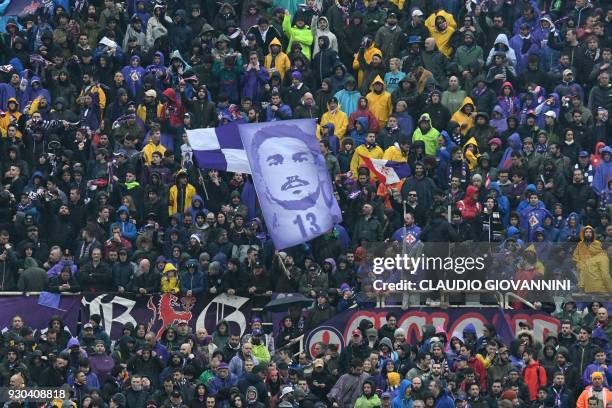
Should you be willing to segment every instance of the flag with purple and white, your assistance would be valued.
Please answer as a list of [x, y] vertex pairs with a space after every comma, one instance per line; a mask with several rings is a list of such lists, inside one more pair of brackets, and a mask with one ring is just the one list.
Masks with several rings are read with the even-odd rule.
[[187, 130], [188, 139], [196, 161], [200, 168], [213, 169], [224, 171], [246, 173], [251, 173], [251, 169], [240, 136], [238, 129], [236, 124], [230, 124], [215, 128], [207, 128]]

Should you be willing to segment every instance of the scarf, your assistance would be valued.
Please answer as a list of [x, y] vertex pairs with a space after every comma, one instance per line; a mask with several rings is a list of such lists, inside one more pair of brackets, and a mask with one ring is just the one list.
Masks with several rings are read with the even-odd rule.
[[348, 8], [348, 6], [344, 6], [338, 1], [336, 4], [341, 13], [343, 22], [344, 22], [344, 26], [346, 27], [349, 25], [350, 21], [350, 16]]
[[597, 60], [599, 58], [600, 54], [600, 49], [598, 48], [595, 50], [590, 50], [588, 47], [585, 51], [585, 56], [586, 56], [593, 61]]

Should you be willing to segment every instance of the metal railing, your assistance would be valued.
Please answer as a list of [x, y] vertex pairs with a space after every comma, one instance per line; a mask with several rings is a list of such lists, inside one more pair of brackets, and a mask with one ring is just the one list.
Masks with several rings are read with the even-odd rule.
[[[496, 308], [500, 306], [506, 308], [507, 304], [502, 293], [483, 290], [474, 290], [470, 291], [443, 291], [439, 292], [425, 291], [411, 291], [407, 292], [401, 291], [387, 291], [378, 295], [376, 308], [385, 308], [432, 307], [440, 307], [444, 308], [455, 307], [459, 308], [468, 307], [487, 307]], [[481, 295], [493, 295], [497, 304], [483, 303]], [[452, 303], [451, 297], [465, 294], [466, 298], [463, 304]], [[401, 300], [397, 299], [392, 299], [400, 301], [400, 304], [388, 303], [389, 299], [389, 295], [396, 295], [401, 296]], [[431, 300], [422, 304], [423, 297], [431, 297], [437, 293], [439, 300]]]

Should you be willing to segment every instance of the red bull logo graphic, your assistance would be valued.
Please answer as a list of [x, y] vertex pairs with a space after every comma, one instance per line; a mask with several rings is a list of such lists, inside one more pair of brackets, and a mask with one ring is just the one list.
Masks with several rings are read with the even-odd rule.
[[148, 330], [152, 330], [159, 322], [160, 325], [156, 335], [157, 339], [161, 338], [162, 335], [166, 328], [176, 323], [181, 320], [186, 320], [188, 323], [192, 318], [192, 314], [191, 310], [195, 303], [195, 299], [192, 297], [184, 297], [180, 299], [174, 294], [165, 293], [160, 296], [156, 306], [152, 296], [150, 297], [147, 303], [147, 308], [152, 311], [153, 315], [148, 324]]

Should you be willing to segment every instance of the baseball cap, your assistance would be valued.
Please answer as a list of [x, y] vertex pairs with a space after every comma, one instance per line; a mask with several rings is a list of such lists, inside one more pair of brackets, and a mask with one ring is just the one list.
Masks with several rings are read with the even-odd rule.
[[543, 114], [546, 116], [548, 116], [554, 118], [552, 119], [556, 119], [557, 116], [555, 112], [551, 110], [552, 111], [548, 111]]
[[315, 359], [314, 362], [314, 366], [315, 368], [320, 367], [324, 367], [324, 363], [322, 359], [318, 358], [320, 359]]
[[217, 369], [219, 370], [222, 369], [229, 369], [229, 365], [227, 363], [223, 362], [221, 362], [218, 367]]
[[170, 395], [172, 397], [177, 398], [182, 396], [180, 392], [178, 390], [174, 390]]
[[87, 323], [82, 327], [85, 329], [89, 329], [89, 328], [93, 329], [93, 325], [91, 323]]
[[157, 96], [156, 90], [150, 89], [145, 92], [145, 96], [156, 98]]
[[417, 8], [418, 9], [413, 10], [411, 14], [411, 16], [423, 16], [424, 14], [421, 10]]
[[373, 336], [378, 336], [378, 333], [376, 329], [374, 328], [369, 328], [368, 330], [367, 328], [366, 334], [368, 337]]
[[352, 335], [353, 337], [357, 336], [361, 336], [361, 331], [359, 329], [355, 329], [352, 331]]
[[179, 326], [181, 324], [188, 324], [188, 321], [183, 319], [179, 320], [178, 322]]
[[572, 70], [568, 68], [568, 69], [563, 70], [562, 75], [563, 73], [563, 76], [570, 74], [573, 74], [573, 71]]
[[587, 157], [589, 156], [588, 152], [583, 150], [584, 151], [580, 151], [578, 155], [580, 157]]
[[391, 394], [388, 392], [383, 392], [381, 396], [382, 399], [386, 399], [391, 398]]
[[289, 386], [285, 386], [287, 387], [283, 387], [280, 397], [281, 399], [286, 395], [293, 392], [294, 391], [293, 387]]

